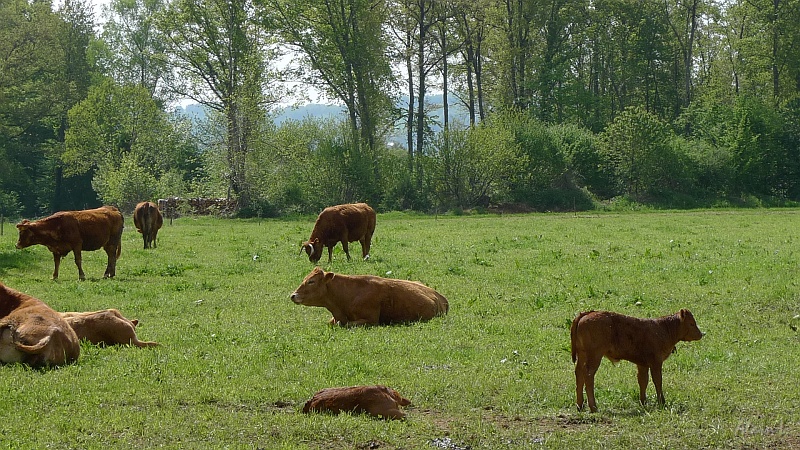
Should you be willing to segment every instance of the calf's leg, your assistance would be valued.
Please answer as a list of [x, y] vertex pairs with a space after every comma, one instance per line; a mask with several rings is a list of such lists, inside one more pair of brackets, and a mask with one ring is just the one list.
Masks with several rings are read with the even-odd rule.
[[579, 356], [575, 366], [576, 390], [576, 404], [578, 410], [582, 410], [584, 405], [584, 398], [583, 394], [585, 383], [586, 376], [586, 372], [585, 361]]
[[586, 391], [590, 412], [597, 412], [594, 389], [594, 381], [595, 375], [602, 361], [602, 354], [598, 357], [589, 357], [586, 366], [587, 368], [585, 381], [586, 387]]
[[642, 405], [646, 405], [646, 391], [649, 380], [649, 367], [641, 365], [637, 365], [638, 372], [637, 373], [638, 382], [640, 389], [640, 396], [639, 398]]
[[342, 241], [342, 246], [345, 253], [348, 261], [352, 260], [349, 254], [349, 248], [347, 240], [346, 239]]
[[57, 253], [53, 253], [54, 263], [54, 271], [52, 277], [53, 280], [56, 280], [58, 277], [59, 268], [61, 260], [61, 255]]
[[116, 254], [116, 246], [112, 245], [105, 245], [104, 249], [108, 256], [108, 261], [106, 270], [104, 274], [104, 278], [111, 278], [115, 276]]
[[658, 402], [661, 406], [664, 406], [665, 400], [662, 389], [662, 367], [661, 363], [657, 363], [659, 364], [654, 364], [651, 368], [651, 373], [653, 382], [656, 390]]

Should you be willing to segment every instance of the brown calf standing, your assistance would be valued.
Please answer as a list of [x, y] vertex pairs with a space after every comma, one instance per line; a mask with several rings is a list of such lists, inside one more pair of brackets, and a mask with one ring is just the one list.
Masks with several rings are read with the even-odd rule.
[[646, 390], [650, 374], [656, 389], [658, 402], [663, 405], [665, 401], [662, 390], [662, 364], [674, 350], [678, 341], [691, 341], [700, 340], [703, 334], [699, 329], [691, 312], [685, 308], [675, 314], [653, 319], [642, 319], [605, 311], [593, 311], [580, 313], [572, 322], [571, 333], [572, 360], [576, 363], [575, 370], [577, 396], [576, 401], [578, 409], [583, 409], [583, 389], [585, 384], [589, 406], [592, 413], [597, 411], [594, 392], [594, 378], [604, 356], [614, 363], [624, 359], [637, 365], [640, 391], [640, 403], [646, 404]]
[[138, 203], [135, 208], [133, 216], [134, 224], [138, 232], [142, 234], [143, 239], [144, 249], [157, 247], [157, 235], [159, 230], [163, 224], [163, 218], [157, 205], [152, 202], [147, 201]]
[[376, 213], [367, 203], [357, 203], [332, 206], [324, 209], [318, 216], [311, 234], [309, 240], [303, 243], [300, 251], [306, 251], [311, 262], [316, 263], [321, 259], [323, 246], [328, 248], [329, 262], [331, 262], [333, 249], [340, 241], [348, 260], [350, 260], [348, 242], [360, 241], [362, 249], [362, 256], [364, 260], [368, 259], [372, 236], [375, 230], [376, 222]]
[[104, 248], [109, 260], [103, 277], [115, 277], [116, 263], [121, 251], [121, 240], [124, 224], [123, 216], [115, 206], [104, 206], [96, 209], [73, 211], [62, 211], [36, 221], [23, 220], [16, 226], [19, 231], [19, 238], [15, 248], [20, 249], [39, 244], [46, 246], [53, 253], [54, 265], [53, 280], [57, 279], [61, 260], [72, 251], [78, 270], [80, 280], [85, 280], [85, 275], [82, 268], [82, 251], [92, 251]]
[[303, 413], [315, 412], [329, 412], [335, 414], [342, 412], [367, 413], [373, 416], [388, 419], [403, 419], [405, 415], [398, 406], [406, 406], [411, 403], [408, 399], [404, 398], [394, 389], [380, 385], [372, 386], [361, 386], [329, 388], [318, 391], [304, 406]]

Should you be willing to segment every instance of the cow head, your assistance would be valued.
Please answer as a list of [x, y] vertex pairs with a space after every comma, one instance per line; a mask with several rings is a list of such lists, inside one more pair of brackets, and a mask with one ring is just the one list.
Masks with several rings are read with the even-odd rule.
[[677, 314], [681, 324], [681, 331], [683, 336], [681, 340], [690, 341], [700, 340], [704, 335], [704, 333], [700, 331], [692, 314], [688, 309], [681, 309]]
[[25, 219], [16, 225], [19, 232], [19, 238], [16, 244], [16, 249], [22, 249], [36, 244], [35, 239], [35, 235], [29, 220]]
[[301, 248], [301, 252], [304, 251], [308, 254], [309, 259], [312, 263], [316, 263], [321, 259], [323, 246], [319, 240], [319, 238], [316, 238], [312, 241], [310, 240], [303, 243]]
[[327, 283], [336, 275], [332, 272], [325, 272], [316, 266], [304, 279], [300, 286], [289, 296], [294, 303], [307, 306], [325, 306], [327, 298]]

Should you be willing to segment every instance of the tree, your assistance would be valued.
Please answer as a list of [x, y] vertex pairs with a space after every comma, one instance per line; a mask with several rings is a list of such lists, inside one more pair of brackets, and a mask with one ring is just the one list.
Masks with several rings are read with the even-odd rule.
[[107, 20], [104, 24], [102, 38], [109, 51], [105, 55], [104, 65], [108, 68], [108, 75], [120, 83], [128, 83], [141, 86], [147, 89], [155, 99], [166, 100], [172, 95], [167, 91], [172, 78], [172, 72], [167, 55], [167, 43], [162, 31], [157, 26], [156, 17], [166, 9], [165, 0], [112, 0], [105, 10]]
[[[274, 12], [274, 22], [267, 20], [267, 27], [278, 30], [284, 43], [293, 48], [302, 58], [301, 77], [307, 82], [320, 88], [327, 96], [344, 104], [347, 110], [351, 136], [348, 145], [354, 146], [350, 151], [360, 155], [356, 159], [371, 161], [373, 185], [380, 185], [377, 158], [377, 150], [380, 139], [391, 124], [390, 118], [393, 106], [389, 93], [393, 82], [387, 51], [388, 45], [384, 26], [386, 10], [383, 0], [314, 0], [303, 2], [288, 0], [260, 0], [260, 4], [267, 10]], [[379, 200], [374, 192], [372, 200]]]
[[267, 37], [258, 23], [259, 13], [251, 0], [176, 0], [161, 18], [160, 25], [167, 38], [171, 60], [177, 73], [176, 78], [185, 82], [171, 86], [179, 97], [192, 99], [224, 116], [226, 121], [225, 138], [226, 158], [228, 166], [228, 197], [238, 197], [240, 207], [248, 207], [249, 195], [247, 160], [254, 139], [266, 117], [265, 110], [268, 102], [273, 101], [268, 98], [266, 67], [274, 55], [267, 47]]

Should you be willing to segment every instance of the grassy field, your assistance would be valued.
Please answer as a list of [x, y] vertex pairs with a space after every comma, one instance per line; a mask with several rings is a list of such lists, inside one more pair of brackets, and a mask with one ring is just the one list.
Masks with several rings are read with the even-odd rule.
[[[800, 448], [800, 385], [796, 368], [800, 367], [800, 260], [800, 210], [747, 210], [582, 215], [560, 214], [461, 216], [422, 216], [394, 213], [379, 215], [370, 261], [346, 261], [339, 246], [326, 270], [350, 274], [371, 274], [423, 281], [449, 298], [450, 314], [423, 324], [347, 329], [329, 327], [327, 310], [293, 305], [288, 296], [313, 267], [298, 246], [309, 235], [314, 219], [249, 221], [183, 217], [161, 230], [158, 249], [146, 251], [128, 216], [116, 279], [100, 279], [106, 264], [103, 251], [84, 253], [85, 282], [79, 282], [71, 254], [62, 264], [58, 282], [51, 281], [52, 257], [44, 246], [15, 251], [16, 230], [7, 223], [0, 241], [0, 282], [37, 297], [61, 311], [115, 308], [140, 321], [139, 338], [162, 344], [150, 350], [131, 347], [101, 348], [84, 343], [78, 363], [58, 369], [39, 371], [16, 365], [0, 366], [0, 448], [263, 448], [383, 449], [406, 448]], [[671, 314], [688, 307], [707, 336], [699, 342], [682, 343], [664, 365], [665, 408], [656, 407], [652, 383], [648, 390], [650, 405], [639, 406], [635, 365], [604, 361], [596, 378], [599, 413], [577, 412], [573, 366], [570, 356], [569, 324], [580, 310], [605, 309], [643, 317]], [[363, 416], [303, 415], [299, 409], [321, 387], [386, 383], [411, 400], [407, 420], [386, 422]], [[360, 245], [353, 243], [351, 254], [360, 256]]]

